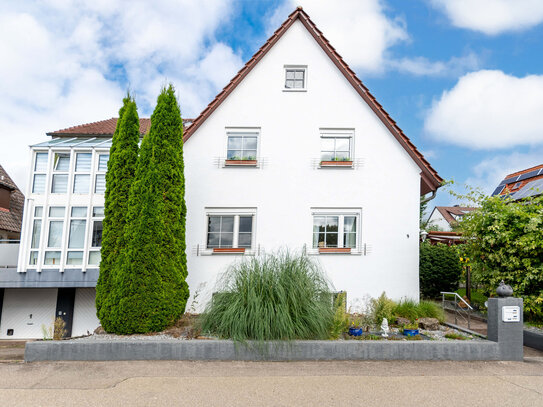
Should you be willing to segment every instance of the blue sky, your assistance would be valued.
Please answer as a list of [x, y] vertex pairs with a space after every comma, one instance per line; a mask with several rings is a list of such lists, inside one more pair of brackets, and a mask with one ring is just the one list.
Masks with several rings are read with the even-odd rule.
[[[0, 50], [4, 56], [0, 71], [4, 80], [0, 82], [0, 135], [7, 148], [0, 152], [0, 161], [21, 187], [27, 186], [28, 145], [43, 140], [47, 131], [115, 116], [122, 96], [128, 87], [135, 93], [142, 117], [150, 115], [160, 86], [169, 80], [178, 89], [183, 115], [194, 118], [297, 5], [301, 4], [322, 31], [400, 126], [444, 178], [492, 191], [496, 183], [509, 172], [543, 163], [543, 2], [538, 0], [345, 0], [332, 2], [323, 0], [158, 0], [154, 2], [114, 0], [56, 0], [17, 2], [0, 1]], [[456, 203], [447, 193], [441, 192], [433, 203], [443, 205]]]

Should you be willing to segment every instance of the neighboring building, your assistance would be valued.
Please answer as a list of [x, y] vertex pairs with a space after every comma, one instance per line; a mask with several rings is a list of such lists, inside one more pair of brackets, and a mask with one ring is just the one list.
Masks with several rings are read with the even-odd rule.
[[4, 243], [12, 241], [18, 241], [20, 237], [21, 227], [23, 212], [24, 196], [0, 164], [0, 243]]
[[476, 209], [472, 207], [463, 207], [456, 205], [451, 207], [439, 206], [435, 206], [432, 212], [428, 219], [428, 228], [430, 229], [433, 227], [438, 229], [438, 231], [442, 231], [449, 232], [453, 230], [454, 226], [458, 224], [458, 223], [466, 213], [470, 212]]
[[516, 200], [526, 198], [532, 196], [543, 194], [543, 164], [523, 170], [507, 175], [504, 180], [502, 180], [491, 196], [500, 195], [510, 195], [512, 199]]
[[[184, 141], [187, 217], [186, 235], [187, 243], [188, 281], [192, 296], [199, 291], [198, 311], [210, 299], [217, 276], [234, 261], [283, 248], [302, 251], [317, 258], [327, 272], [336, 290], [346, 290], [350, 305], [369, 295], [375, 297], [384, 291], [392, 298], [418, 298], [419, 214], [420, 196], [438, 189], [442, 180], [439, 176], [332, 47], [304, 11], [298, 8], [184, 132]], [[0, 279], [5, 288], [3, 313], [0, 325], [0, 337], [41, 337], [40, 324], [50, 325], [55, 314], [66, 319], [74, 336], [95, 329], [94, 287], [97, 281], [105, 189], [104, 178], [115, 118], [51, 133], [52, 140], [32, 146], [32, 162], [19, 265]], [[149, 119], [141, 119], [140, 127], [142, 135], [149, 126]]]

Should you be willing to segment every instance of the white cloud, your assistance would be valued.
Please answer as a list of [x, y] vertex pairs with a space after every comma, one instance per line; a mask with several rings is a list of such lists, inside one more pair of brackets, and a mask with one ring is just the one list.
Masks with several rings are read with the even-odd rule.
[[473, 149], [496, 149], [522, 145], [536, 145], [543, 144], [543, 122], [540, 117], [543, 110], [543, 75], [532, 75], [521, 78], [511, 76], [496, 70], [482, 70], [464, 75], [451, 90], [445, 91], [430, 109], [425, 120], [425, 131], [438, 140], [443, 141]]
[[383, 72], [385, 65], [386, 55], [390, 47], [409, 39], [404, 22], [399, 18], [392, 19], [385, 14], [385, 7], [383, 0], [344, 0], [331, 3], [329, 0], [288, 0], [275, 12], [270, 21], [271, 31], [275, 30], [286, 18], [288, 14], [294, 10], [296, 6], [301, 5], [325, 36], [349, 65], [360, 70], [370, 72]]
[[495, 35], [509, 31], [521, 31], [532, 27], [543, 22], [543, 1], [539, 0], [430, 0], [431, 4], [443, 10], [454, 26], [458, 27], [482, 32], [488, 35]]
[[177, 88], [184, 115], [194, 117], [232, 77], [242, 64], [240, 56], [226, 45], [217, 41], [215, 34], [218, 27], [227, 24], [233, 9], [233, 0], [159, 0], [151, 2], [143, 0], [96, 0], [90, 3], [77, 0], [47, 0], [4, 3], [0, 17], [0, 78], [0, 136], [4, 147], [0, 152], [0, 162], [20, 187], [25, 188], [28, 168], [28, 145], [45, 140], [45, 132], [79, 124], [116, 116], [124, 93], [128, 86], [136, 96], [141, 116], [150, 114], [161, 86], [171, 81]]
[[389, 61], [390, 66], [401, 72], [407, 73], [416, 76], [448, 77], [452, 76], [457, 77], [468, 71], [479, 69], [481, 64], [479, 56], [474, 53], [470, 53], [461, 57], [453, 57], [447, 61], [431, 61], [425, 57], [405, 58]]
[[543, 149], [540, 149], [527, 153], [514, 152], [495, 156], [484, 160], [473, 167], [471, 176], [467, 178], [465, 184], [473, 187], [477, 187], [487, 194], [491, 194], [498, 185], [500, 181], [504, 179], [508, 174], [538, 165], [542, 164]]

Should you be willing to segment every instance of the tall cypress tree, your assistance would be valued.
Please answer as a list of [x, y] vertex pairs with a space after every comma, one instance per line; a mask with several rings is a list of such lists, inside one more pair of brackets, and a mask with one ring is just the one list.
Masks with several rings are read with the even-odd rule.
[[127, 246], [119, 272], [115, 276], [115, 290], [112, 298], [111, 331], [119, 334], [142, 333], [162, 330], [177, 320], [184, 311], [189, 294], [188, 286], [185, 280], [187, 275], [186, 258], [185, 227], [186, 207], [184, 197], [183, 131], [180, 111], [175, 95], [174, 89], [172, 85], [163, 89], [157, 100], [157, 105], [151, 117], [151, 127], [149, 133], [144, 137], [137, 163], [135, 179], [130, 190], [128, 220], [126, 231]]
[[123, 105], [119, 112], [119, 117], [112, 141], [106, 176], [105, 207], [105, 217], [103, 223], [103, 232], [101, 252], [100, 272], [96, 288], [96, 305], [98, 317], [104, 329], [109, 331], [110, 327], [109, 316], [111, 312], [111, 303], [109, 299], [116, 270], [119, 264], [119, 258], [125, 245], [124, 236], [128, 206], [129, 190], [134, 178], [138, 154], [139, 134], [139, 120], [136, 103], [129, 94], [123, 99]]

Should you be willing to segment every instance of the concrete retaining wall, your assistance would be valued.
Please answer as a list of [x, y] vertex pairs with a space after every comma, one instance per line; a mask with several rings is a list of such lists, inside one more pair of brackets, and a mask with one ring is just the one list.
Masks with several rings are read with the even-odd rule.
[[540, 334], [532, 331], [524, 330], [523, 333], [523, 338], [524, 346], [526, 346], [539, 350], [543, 351], [543, 334]]
[[27, 343], [25, 350], [25, 362], [42, 361], [67, 361], [80, 360], [103, 361], [126, 360], [237, 360], [252, 361], [259, 360], [282, 361], [335, 360], [478, 360], [500, 360], [499, 343], [487, 341], [416, 341], [296, 341], [289, 343], [272, 343], [264, 350], [256, 349], [255, 344], [249, 343], [245, 345], [226, 340], [199, 340], [181, 341], [177, 340], [151, 341], [81, 341], [40, 341]]

